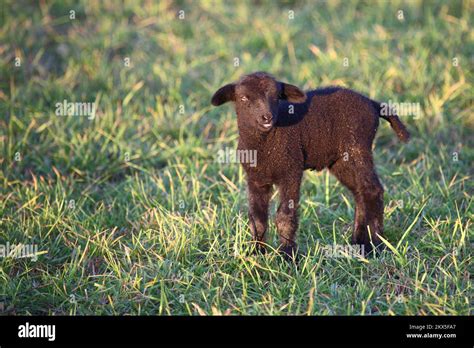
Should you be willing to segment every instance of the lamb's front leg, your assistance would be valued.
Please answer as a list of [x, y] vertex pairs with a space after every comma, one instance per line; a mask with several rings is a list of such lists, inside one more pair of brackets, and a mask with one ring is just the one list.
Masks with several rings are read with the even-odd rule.
[[272, 185], [267, 184], [263, 185], [255, 181], [248, 180], [248, 189], [249, 211], [249, 223], [256, 249], [254, 250], [261, 252], [265, 252], [265, 236], [268, 225], [268, 208], [272, 189]]
[[279, 183], [278, 186], [280, 197], [280, 203], [277, 212], [276, 223], [280, 241], [280, 250], [288, 257], [296, 256], [297, 245], [295, 241], [296, 233], [298, 226], [298, 214], [299, 196], [302, 173], [295, 173], [291, 176], [290, 172], [283, 182]]

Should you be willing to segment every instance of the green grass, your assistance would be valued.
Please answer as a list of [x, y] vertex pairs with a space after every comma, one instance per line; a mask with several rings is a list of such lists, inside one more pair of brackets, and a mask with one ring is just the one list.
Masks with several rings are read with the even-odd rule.
[[[470, 275], [472, 259], [473, 163], [473, 9], [471, 1], [408, 1], [248, 2], [128, 2], [122, 7], [114, 1], [89, 2], [46, 1], [37, 6], [12, 0], [0, 4], [0, 183], [0, 244], [37, 244], [38, 259], [0, 258], [0, 313], [7, 314], [153, 315], [157, 314], [332, 315], [465, 315], [471, 313], [473, 296]], [[217, 88], [243, 74], [261, 69], [306, 89], [333, 84], [351, 87], [377, 100], [421, 103], [422, 116], [403, 118], [412, 134], [412, 142], [402, 145], [385, 121], [380, 124], [374, 151], [378, 171], [385, 188], [385, 237], [390, 247], [378, 259], [326, 258], [323, 247], [333, 244], [349, 245], [354, 206], [350, 193], [326, 172], [306, 172], [302, 192], [298, 241], [305, 254], [298, 266], [286, 263], [273, 251], [264, 256], [246, 256], [250, 241], [244, 175], [238, 164], [220, 164], [215, 161], [217, 150], [236, 147], [237, 127], [232, 107], [211, 108], [210, 97]], [[55, 116], [55, 104], [66, 99], [73, 102], [97, 102], [96, 118]], [[277, 247], [276, 231], [272, 222], [268, 244]], [[397, 20], [398, 10], [403, 10], [404, 21]], [[185, 10], [185, 20], [177, 18], [180, 10]], [[124, 58], [130, 57], [131, 67], [124, 66]], [[15, 57], [21, 58], [21, 67], [15, 67]], [[75, 20], [69, 20], [70, 10], [75, 10]], [[294, 11], [294, 20], [288, 19], [288, 11]]]

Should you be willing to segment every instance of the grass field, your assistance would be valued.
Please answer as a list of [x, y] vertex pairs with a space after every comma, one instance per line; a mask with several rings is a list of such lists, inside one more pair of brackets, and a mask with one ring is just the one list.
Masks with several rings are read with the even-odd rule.
[[[14, 258], [15, 252], [0, 259], [0, 313], [6, 315], [34, 314], [63, 315], [161, 314], [304, 315], [470, 315], [473, 303], [472, 270], [473, 152], [473, 1], [347, 1], [309, 2], [231, 1], [126, 2], [122, 7], [115, 1], [46, 1], [34, 2], [9, 0], [0, 4], [0, 196], [0, 245], [36, 245], [35, 257]], [[210, 98], [217, 88], [247, 72], [266, 70], [281, 79], [307, 89], [328, 85], [348, 86], [378, 100], [419, 103], [422, 115], [402, 118], [412, 134], [412, 142], [402, 145], [386, 122], [381, 122], [374, 150], [377, 169], [385, 189], [385, 235], [388, 250], [379, 258], [327, 257], [324, 249], [330, 245], [349, 245], [354, 209], [351, 194], [326, 172], [306, 172], [302, 192], [298, 241], [305, 254], [298, 265], [285, 262], [275, 251], [263, 256], [247, 256], [251, 236], [248, 228], [245, 177], [239, 164], [216, 163], [216, 152], [237, 147], [237, 125], [232, 106], [211, 107]], [[96, 117], [56, 116], [56, 104], [64, 102], [96, 102]], [[271, 223], [269, 245], [277, 247], [276, 230]]]

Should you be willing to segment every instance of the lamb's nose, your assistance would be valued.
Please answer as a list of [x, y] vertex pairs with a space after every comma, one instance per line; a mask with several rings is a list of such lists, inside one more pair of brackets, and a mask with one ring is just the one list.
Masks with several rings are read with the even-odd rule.
[[263, 118], [266, 122], [267, 122], [271, 121], [272, 117], [268, 115], [264, 115]]

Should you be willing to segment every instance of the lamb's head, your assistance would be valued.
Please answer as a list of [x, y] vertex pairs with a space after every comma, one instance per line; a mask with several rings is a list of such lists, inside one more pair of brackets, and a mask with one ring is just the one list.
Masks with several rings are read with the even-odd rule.
[[239, 128], [245, 127], [257, 129], [262, 132], [267, 132], [275, 126], [278, 118], [278, 106], [280, 100], [286, 100], [291, 103], [303, 103], [306, 99], [306, 94], [297, 87], [286, 83], [280, 82], [270, 75], [263, 72], [256, 72], [242, 77], [238, 82], [225, 85], [218, 90], [213, 96], [211, 101], [214, 106], [218, 106], [229, 101], [234, 102], [238, 120]]

